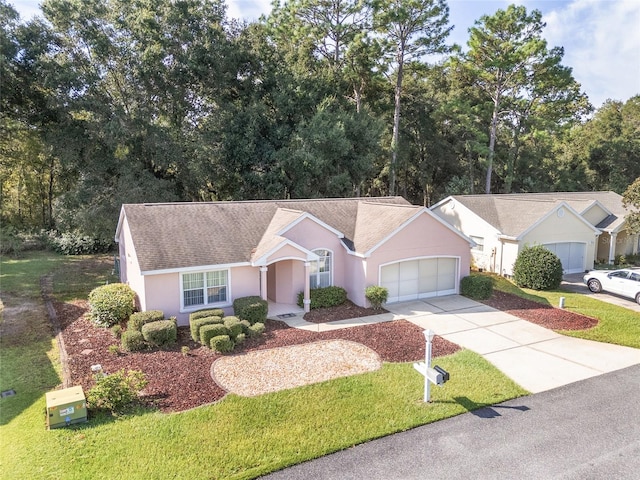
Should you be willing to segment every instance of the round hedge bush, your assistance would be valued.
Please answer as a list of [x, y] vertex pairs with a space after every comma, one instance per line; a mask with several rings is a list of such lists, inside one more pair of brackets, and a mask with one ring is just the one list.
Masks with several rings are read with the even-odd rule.
[[141, 328], [141, 333], [146, 341], [156, 346], [163, 346], [172, 344], [177, 341], [177, 324], [172, 320], [160, 320], [146, 323]]
[[88, 297], [88, 301], [90, 308], [89, 317], [96, 325], [104, 327], [110, 327], [114, 325], [128, 320], [134, 309], [135, 293], [128, 284], [114, 283], [98, 287], [92, 290]]
[[146, 343], [143, 335], [140, 331], [132, 330], [127, 330], [122, 333], [121, 340], [121, 346], [122, 350], [130, 352], [134, 352], [143, 350], [147, 348], [147, 343]]
[[557, 289], [562, 281], [563, 269], [560, 259], [551, 251], [540, 245], [530, 247], [525, 247], [518, 256], [514, 265], [513, 274], [513, 279], [517, 286], [527, 288], [538, 290], [548, 290]]
[[470, 276], [463, 277], [461, 281], [461, 294], [466, 297], [478, 300], [484, 300], [490, 298], [493, 292], [493, 281], [490, 277], [482, 275], [468, 275]]

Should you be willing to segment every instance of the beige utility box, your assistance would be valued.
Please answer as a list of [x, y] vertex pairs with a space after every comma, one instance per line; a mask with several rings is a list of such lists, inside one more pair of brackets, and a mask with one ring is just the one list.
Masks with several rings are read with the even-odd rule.
[[68, 425], [87, 421], [87, 409], [85, 396], [81, 386], [77, 386], [69, 388], [45, 393], [46, 402], [47, 426], [49, 429], [63, 427]]

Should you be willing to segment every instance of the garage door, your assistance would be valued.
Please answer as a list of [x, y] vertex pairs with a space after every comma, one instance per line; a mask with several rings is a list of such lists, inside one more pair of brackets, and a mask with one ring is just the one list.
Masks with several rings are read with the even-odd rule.
[[388, 289], [388, 302], [393, 302], [453, 294], [457, 293], [456, 283], [458, 267], [458, 260], [454, 258], [427, 258], [399, 262], [381, 267], [380, 285]]
[[583, 272], [585, 267], [584, 263], [586, 248], [586, 243], [570, 242], [560, 243], [545, 244], [544, 247], [555, 253], [559, 258], [563, 267], [564, 273], [576, 273]]

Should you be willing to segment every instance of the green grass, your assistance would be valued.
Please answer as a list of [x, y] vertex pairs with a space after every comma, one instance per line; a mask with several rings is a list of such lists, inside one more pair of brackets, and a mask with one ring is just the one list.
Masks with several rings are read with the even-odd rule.
[[438, 359], [438, 364], [451, 373], [451, 380], [442, 388], [432, 387], [432, 404], [422, 403], [423, 380], [410, 364], [387, 364], [379, 371], [251, 398], [230, 395], [218, 403], [178, 414], [142, 413], [113, 420], [103, 417], [87, 424], [46, 432], [43, 427], [42, 405], [33, 405], [4, 432], [3, 436], [17, 454], [2, 469], [7, 478], [140, 478], [249, 478], [358, 444], [367, 440], [407, 429], [525, 394], [523, 390], [506, 378], [479, 356], [469, 351]]
[[424, 380], [409, 364], [385, 364], [379, 371], [251, 398], [230, 395], [217, 403], [177, 414], [166, 414], [142, 410], [116, 418], [104, 416], [91, 417], [88, 423], [51, 431], [45, 429], [44, 394], [60, 383], [58, 355], [40, 298], [39, 277], [52, 274], [57, 299], [85, 298], [91, 288], [112, 280], [110, 258], [65, 258], [52, 254], [36, 253], [19, 260], [2, 260], [3, 297], [7, 309], [29, 302], [29, 308], [21, 312], [18, 325], [2, 325], [9, 334], [2, 336], [0, 386], [2, 390], [14, 388], [18, 395], [0, 400], [0, 468], [3, 478], [110, 479], [250, 478], [382, 436], [411, 428], [523, 395], [527, 393], [478, 355], [468, 351], [437, 359], [437, 363], [451, 373], [451, 380], [442, 388], [432, 387], [432, 404], [422, 403]]
[[565, 309], [577, 313], [598, 319], [600, 323], [592, 329], [573, 331], [558, 331], [569, 336], [632, 347], [640, 349], [640, 313], [615, 305], [611, 304], [583, 294], [570, 292], [562, 289], [547, 291], [539, 291], [520, 288], [505, 278], [493, 275], [495, 282], [493, 288], [547, 305], [558, 306], [561, 297], [565, 297]]

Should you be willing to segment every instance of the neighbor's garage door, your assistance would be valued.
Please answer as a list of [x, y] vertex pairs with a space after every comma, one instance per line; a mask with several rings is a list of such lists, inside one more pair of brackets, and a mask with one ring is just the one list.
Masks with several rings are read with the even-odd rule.
[[387, 265], [381, 268], [381, 286], [388, 288], [388, 302], [395, 302], [457, 293], [456, 288], [456, 283], [458, 267], [458, 260], [454, 258], [428, 258], [424, 259], [410, 260]]
[[584, 262], [586, 250], [586, 244], [575, 242], [569, 242], [565, 243], [559, 243], [545, 244], [544, 247], [555, 253], [561, 261], [563, 267], [564, 273], [578, 273], [584, 271]]

